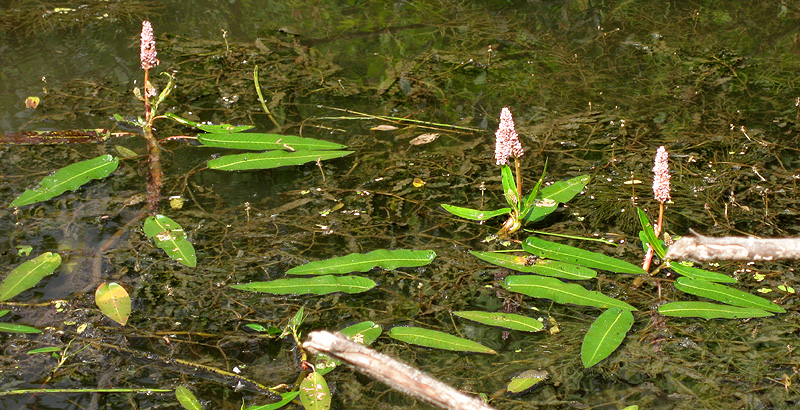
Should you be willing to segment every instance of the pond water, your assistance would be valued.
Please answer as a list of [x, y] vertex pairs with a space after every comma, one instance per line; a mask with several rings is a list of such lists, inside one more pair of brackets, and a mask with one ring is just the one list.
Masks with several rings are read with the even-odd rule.
[[[187, 202], [178, 210], [161, 201], [161, 212], [183, 225], [198, 254], [196, 269], [172, 261], [142, 234], [139, 195], [145, 192], [146, 162], [143, 156], [125, 158], [113, 175], [34, 206], [0, 208], [0, 274], [5, 275], [25, 260], [18, 247], [32, 246], [31, 256], [58, 251], [65, 263], [41, 283], [0, 306], [11, 311], [0, 321], [43, 328], [41, 335], [0, 334], [0, 392], [38, 388], [190, 388], [209, 409], [232, 409], [271, 402], [267, 397], [167, 359], [147, 360], [97, 343], [101, 342], [226, 370], [242, 369], [243, 375], [269, 386], [294, 382], [301, 371], [293, 341], [271, 339], [247, 329], [248, 323], [283, 328], [301, 306], [308, 315], [299, 330], [338, 329], [367, 319], [383, 326], [413, 325], [464, 336], [498, 351], [498, 355], [471, 355], [416, 347], [382, 336], [373, 345], [462, 390], [492, 396], [496, 409], [620, 409], [633, 404], [647, 409], [797, 409], [799, 303], [795, 294], [777, 288], [797, 287], [796, 262], [713, 264], [704, 267], [736, 277], [742, 290], [776, 301], [788, 312], [763, 319], [717, 320], [665, 318], [654, 310], [661, 302], [697, 299], [675, 289], [663, 272], [653, 280], [606, 272], [586, 286], [635, 305], [635, 323], [621, 347], [607, 359], [586, 370], [581, 363], [581, 340], [601, 310], [503, 294], [497, 277], [510, 273], [472, 257], [468, 252], [519, 248], [487, 239], [501, 227], [502, 217], [478, 224], [445, 213], [440, 203], [494, 210], [504, 205], [492, 144], [502, 106], [513, 110], [523, 147], [524, 186], [531, 189], [545, 168], [548, 183], [587, 174], [593, 179], [582, 193], [544, 220], [525, 226], [540, 232], [611, 240], [613, 245], [546, 237], [639, 264], [643, 258], [635, 207], [643, 207], [653, 219], [659, 209], [650, 192], [652, 158], [659, 145], [669, 149], [673, 188], [664, 219], [668, 234], [799, 236], [800, 96], [796, 78], [800, 68], [799, 7], [788, 2], [522, 1], [317, 2], [313, 1], [114, 1], [52, 2], [19, 0], [0, 6], [0, 130], [4, 135], [27, 131], [107, 128], [136, 133], [135, 127], [115, 121], [114, 113], [133, 120], [144, 112], [131, 90], [142, 84], [137, 41], [143, 17], [153, 21], [160, 61], [152, 78], [160, 90], [167, 81], [159, 72], [174, 73], [177, 85], [160, 110], [198, 121], [256, 125], [256, 130], [322, 139], [346, 145], [354, 153], [343, 158], [272, 170], [227, 172], [205, 169], [206, 161], [229, 151], [201, 147], [186, 138], [163, 142], [164, 196], [181, 195]], [[428, 266], [365, 273], [379, 285], [363, 294], [286, 297], [236, 291], [231, 284], [282, 278], [288, 269], [306, 262], [379, 249], [432, 249], [439, 256]], [[144, 139], [129, 135], [98, 144], [0, 145], [0, 200], [7, 205], [43, 177], [68, 164], [125, 149], [144, 155]], [[179, 408], [173, 394], [45, 394], [0, 396], [0, 408], [16, 409]], [[382, 385], [342, 368], [327, 375], [335, 409], [427, 408]], [[510, 333], [458, 319], [450, 313], [459, 310], [498, 311], [517, 300], [519, 313], [545, 320], [547, 332]], [[102, 282], [120, 282], [133, 298], [133, 314], [124, 328], [105, 318], [94, 305], [94, 289]], [[540, 389], [521, 396], [503, 395], [502, 388], [525, 370], [546, 370], [551, 376]], [[162, 118], [156, 122], [156, 137], [194, 136], [195, 130]], [[55, 357], [25, 352], [50, 345], [74, 352], [60, 367]], [[264, 98], [280, 128], [263, 110], [252, 81], [257, 64]], [[440, 134], [433, 142], [415, 146], [411, 141], [426, 132]], [[37, 109], [24, 108], [30, 95], [42, 99]]]

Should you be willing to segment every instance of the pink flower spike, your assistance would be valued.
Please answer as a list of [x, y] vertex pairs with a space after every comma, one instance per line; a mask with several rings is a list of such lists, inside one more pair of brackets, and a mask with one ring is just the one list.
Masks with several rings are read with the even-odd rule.
[[155, 41], [151, 24], [148, 20], [142, 22], [140, 53], [140, 57], [141, 65], [144, 70], [148, 70], [158, 65], [159, 61], [156, 56], [157, 56]]
[[524, 152], [515, 129], [514, 121], [510, 111], [506, 106], [501, 110], [500, 123], [495, 135], [496, 136], [495, 157], [497, 165], [506, 165], [508, 157], [512, 157], [517, 158], [522, 156]]
[[664, 146], [658, 148], [654, 163], [653, 172], [654, 172], [653, 185], [654, 198], [659, 202], [663, 204], [671, 199], [670, 192], [670, 178], [668, 162], [668, 154]]

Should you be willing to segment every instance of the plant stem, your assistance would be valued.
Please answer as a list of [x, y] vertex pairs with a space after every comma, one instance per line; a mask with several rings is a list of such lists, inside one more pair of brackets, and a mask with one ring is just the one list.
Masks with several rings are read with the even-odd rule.
[[154, 119], [154, 114], [151, 109], [149, 91], [150, 87], [149, 80], [149, 69], [144, 69], [144, 82], [143, 93], [145, 108], [145, 123], [143, 129], [143, 135], [147, 143], [148, 161], [147, 192], [148, 196], [147, 199], [149, 210], [154, 215], [158, 213], [158, 205], [160, 198], [163, 172], [160, 163], [160, 148], [152, 130], [152, 126]]
[[521, 168], [521, 164], [518, 158], [514, 156], [515, 164], [516, 178], [516, 182], [518, 198], [518, 207], [521, 211], [522, 203], [522, 187]]

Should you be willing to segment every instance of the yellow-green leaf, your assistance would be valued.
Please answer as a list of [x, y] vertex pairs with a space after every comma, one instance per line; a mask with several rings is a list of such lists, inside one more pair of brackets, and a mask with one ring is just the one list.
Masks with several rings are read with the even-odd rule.
[[327, 384], [323, 376], [318, 372], [312, 372], [306, 376], [300, 384], [299, 389], [300, 393], [299, 395], [301, 403], [305, 410], [326, 410], [330, 408], [331, 404], [331, 395]]
[[723, 285], [703, 280], [684, 277], [679, 277], [675, 283], [675, 287], [684, 292], [740, 307], [751, 307], [777, 313], [784, 313], [785, 309], [778, 305], [764, 298]]
[[269, 169], [283, 166], [300, 165], [305, 163], [325, 160], [342, 157], [352, 153], [355, 151], [316, 151], [308, 150], [289, 152], [278, 150], [264, 152], [256, 152], [243, 154], [227, 155], [208, 161], [208, 167], [212, 169], [231, 171], [239, 170]]
[[524, 250], [537, 256], [585, 266], [590, 268], [606, 270], [614, 272], [640, 274], [645, 273], [642, 268], [625, 261], [621, 260], [598, 253], [585, 250], [571, 246], [548, 241], [533, 237], [528, 237], [522, 244]]
[[597, 272], [591, 269], [581, 266], [558, 261], [539, 259], [533, 256], [519, 256], [506, 253], [470, 251], [471, 254], [487, 262], [510, 269], [522, 272], [534, 273], [546, 276], [556, 277], [565, 279], [580, 280], [590, 279], [596, 277]]
[[116, 283], [107, 284], [103, 283], [98, 288], [95, 293], [95, 303], [106, 316], [124, 326], [129, 318], [131, 311], [131, 300], [126, 290], [120, 285]]

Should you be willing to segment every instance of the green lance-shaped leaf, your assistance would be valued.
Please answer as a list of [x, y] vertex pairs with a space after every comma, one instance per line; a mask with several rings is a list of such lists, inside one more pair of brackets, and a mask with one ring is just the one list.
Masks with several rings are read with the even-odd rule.
[[440, 204], [444, 209], [452, 214], [465, 219], [481, 221], [489, 219], [498, 216], [507, 214], [511, 212], [511, 208], [502, 208], [497, 210], [487, 211], [478, 210], [445, 204]]
[[528, 257], [513, 255], [505, 253], [490, 252], [470, 251], [471, 254], [487, 262], [503, 267], [521, 272], [534, 273], [546, 276], [557, 277], [565, 279], [580, 280], [590, 279], [596, 277], [597, 272], [585, 267], [571, 264], [564, 262], [540, 259], [529, 261]]
[[60, 169], [53, 174], [42, 179], [38, 188], [26, 190], [10, 204], [13, 208], [48, 200], [69, 190], [74, 190], [94, 179], [101, 179], [106, 177], [118, 167], [119, 160], [111, 155], [102, 155], [93, 159], [83, 161], [69, 165]]
[[394, 327], [389, 331], [388, 335], [397, 340], [420, 346], [452, 351], [471, 352], [476, 353], [497, 354], [495, 351], [479, 343], [466, 339], [438, 331], [415, 327]]
[[354, 294], [364, 292], [371, 289], [376, 286], [376, 283], [370, 279], [358, 276], [344, 276], [340, 277], [329, 275], [306, 278], [296, 278], [280, 279], [264, 282], [254, 282], [243, 284], [231, 285], [232, 288], [242, 290], [276, 294], [314, 294], [321, 295], [339, 292]]
[[387, 270], [403, 267], [417, 267], [427, 265], [437, 256], [433, 250], [390, 250], [380, 249], [364, 254], [353, 253], [345, 256], [311, 262], [289, 269], [286, 274], [301, 275], [316, 275], [357, 272], [366, 272], [375, 267], [380, 267]]
[[528, 370], [514, 377], [507, 387], [508, 394], [517, 395], [526, 392], [531, 389], [542, 383], [549, 377], [549, 373], [547, 371], [537, 370]]
[[578, 284], [571, 284], [565, 283], [558, 279], [533, 275], [514, 275], [506, 278], [502, 284], [503, 287], [510, 291], [524, 294], [532, 297], [550, 299], [558, 303], [572, 304], [584, 306], [591, 306], [601, 308], [606, 308], [617, 307], [624, 310], [636, 311], [634, 307], [624, 302], [610, 297], [596, 291], [591, 291], [587, 290]]
[[235, 149], [264, 150], [274, 150], [276, 149], [294, 151], [303, 150], [336, 150], [345, 148], [344, 145], [317, 139], [308, 138], [291, 135], [287, 135], [260, 133], [206, 133], [197, 135], [198, 140], [205, 146]]
[[643, 210], [637, 207], [637, 212], [640, 223], [642, 227], [645, 238], [647, 243], [648, 243], [653, 247], [656, 254], [659, 258], [663, 259], [666, 255], [666, 251], [655, 233], [653, 225], [650, 222]]
[[183, 407], [188, 410], [203, 410], [203, 407], [193, 393], [187, 388], [183, 386], [178, 386], [175, 391], [176, 398]]
[[107, 284], [103, 283], [97, 289], [95, 293], [95, 303], [106, 316], [118, 323], [124, 326], [129, 318], [131, 311], [131, 298], [125, 289], [120, 285], [116, 283]]
[[276, 410], [281, 408], [296, 398], [300, 393], [300, 391], [290, 391], [292, 392], [280, 393], [281, 399], [279, 402], [263, 405], [250, 406], [245, 409], [248, 410]]
[[452, 313], [457, 316], [484, 324], [514, 330], [533, 332], [541, 331], [544, 326], [542, 322], [534, 318], [529, 317], [516, 314], [496, 312], [472, 311], [456, 311]]
[[188, 125], [206, 132], [213, 133], [233, 133], [250, 130], [255, 127], [250, 125], [240, 126], [236, 126], [228, 124], [203, 124], [182, 118], [171, 113], [165, 113], [164, 116], [184, 125]]
[[53, 273], [56, 268], [61, 264], [61, 256], [56, 253], [47, 252], [31, 260], [24, 262], [7, 275], [0, 284], [0, 302], [8, 300], [24, 291], [33, 287], [43, 278]]
[[627, 262], [598, 253], [585, 250], [567, 245], [557, 243], [544, 240], [534, 237], [528, 237], [522, 244], [524, 250], [543, 258], [553, 259], [565, 262], [586, 266], [592, 268], [606, 270], [613, 272], [639, 274], [645, 273], [642, 268]]
[[635, 321], [630, 311], [617, 308], [610, 308], [601, 314], [593, 323], [584, 338], [581, 349], [581, 354], [582, 362], [585, 368], [590, 367], [606, 358], [618, 348]]
[[669, 261], [669, 268], [680, 275], [695, 279], [705, 280], [710, 282], [727, 283], [737, 283], [736, 279], [724, 274], [684, 265], [682, 263], [674, 261]]
[[229, 155], [224, 156], [208, 161], [208, 168], [227, 171], [242, 170], [267, 169], [273, 168], [296, 165], [342, 157], [352, 153], [355, 151], [312, 151], [308, 150], [289, 152], [279, 150], [274, 151]]
[[720, 318], [733, 319], [774, 316], [774, 314], [758, 308], [742, 307], [723, 305], [708, 302], [692, 301], [684, 302], [672, 302], [664, 304], [658, 307], [658, 312], [664, 316], [681, 317], [696, 317], [708, 319], [716, 319]]
[[723, 285], [699, 279], [694, 279], [686, 277], [679, 277], [675, 283], [675, 287], [684, 292], [740, 307], [751, 307], [765, 310], [777, 313], [784, 313], [785, 309], [778, 305], [766, 299]]
[[[35, 328], [27, 326], [5, 323], [0, 322], [0, 332], [23, 333], [41, 333], [41, 331]], [[0, 317], [4, 316], [10, 312], [9, 310], [0, 310]]]
[[326, 410], [330, 408], [331, 404], [331, 394], [323, 375], [318, 372], [312, 372], [305, 377], [301, 382], [299, 388], [300, 393], [299, 398], [305, 410]]
[[182, 227], [176, 222], [170, 218], [163, 215], [149, 216], [145, 221], [143, 229], [146, 236], [155, 240], [156, 245], [165, 251], [170, 258], [188, 267], [196, 267], [196, 257], [195, 250]]
[[565, 181], [558, 181], [541, 189], [538, 196], [542, 198], [551, 199], [560, 203], [566, 203], [582, 191], [590, 181], [590, 175], [581, 175]]

